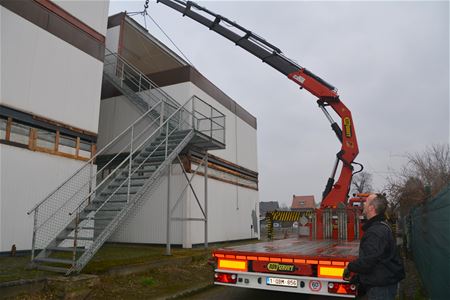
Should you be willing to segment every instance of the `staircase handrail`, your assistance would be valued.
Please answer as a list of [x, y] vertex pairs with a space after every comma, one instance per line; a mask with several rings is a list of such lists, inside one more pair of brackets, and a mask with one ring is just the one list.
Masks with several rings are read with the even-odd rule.
[[146, 81], [152, 86], [156, 89], [164, 96], [168, 99], [169, 99], [172, 105], [179, 106], [180, 104], [171, 96], [168, 93], [161, 89], [157, 89], [158, 85], [144, 74], [143, 72], [138, 69], [122, 56], [117, 53], [115, 53], [110, 50], [106, 48], [105, 50], [109, 53], [105, 55], [105, 57], [109, 56], [113, 56], [117, 58], [119, 60], [123, 62], [130, 68], [137, 73]]
[[[121, 166], [123, 162], [127, 161], [136, 151], [136, 149], [138, 149], [148, 142], [148, 140], [152, 137], [161, 129], [168, 124], [169, 121], [171, 121], [172, 117], [178, 112], [185, 107], [187, 103], [194, 99], [195, 96], [193, 96], [190, 98], [182, 105], [168, 117], [166, 119], [158, 128], [154, 130], [152, 134], [148, 136], [145, 140], [124, 158], [122, 163], [114, 169], [101, 183], [97, 184], [95, 188], [83, 199], [76, 209], [69, 213], [69, 215], [71, 215], [82, 207], [85, 203], [93, 194], [97, 192], [97, 187], [100, 186], [116, 172]], [[168, 139], [169, 134], [164, 140], [164, 141], [168, 140]], [[191, 112], [187, 111], [185, 111], [189, 114], [193, 114]], [[192, 127], [194, 127], [194, 124], [192, 124]], [[172, 131], [170, 134], [174, 133]], [[106, 200], [105, 203], [107, 202]]]

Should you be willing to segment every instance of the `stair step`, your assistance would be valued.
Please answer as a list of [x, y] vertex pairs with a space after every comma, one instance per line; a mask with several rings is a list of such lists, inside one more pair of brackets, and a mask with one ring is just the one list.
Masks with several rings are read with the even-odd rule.
[[57, 267], [52, 266], [42, 265], [37, 264], [36, 267], [37, 269], [45, 271], [48, 271], [62, 273], [68, 273], [66, 272], [70, 269], [69, 268]]
[[[108, 201], [108, 203], [114, 204], [118, 203], [122, 203], [127, 202], [127, 196], [126, 194], [124, 195], [115, 195], [111, 197]], [[95, 204], [99, 203], [103, 203], [105, 202], [107, 198], [105, 197], [102, 198], [98, 197], [91, 202]]]
[[[123, 186], [121, 181], [118, 183], [114, 183], [109, 185], [108, 187], [114, 188], [114, 187], [116, 188], [120, 186], [124, 187], [128, 187], [128, 182], [123, 184]], [[142, 187], [143, 185], [143, 183], [139, 182], [137, 182], [132, 179], [130, 183], [130, 187]], [[124, 180], [123, 178], [122, 180]]]
[[[125, 196], [122, 200], [122, 198], [118, 198], [112, 197], [109, 201], [108, 199], [108, 203], [120, 204], [127, 203], [126, 194]], [[103, 204], [105, 200], [95, 200], [91, 203], [98, 204]]]
[[[143, 158], [139, 157], [134, 159], [133, 162], [133, 167], [137, 167], [139, 165], [143, 162], [145, 161], [145, 164], [149, 163], [156, 163], [165, 161], [166, 158], [163, 156], [154, 156], [147, 158]], [[170, 152], [167, 153], [170, 154]], [[155, 165], [157, 164], [153, 164]]]
[[[50, 248], [46, 248], [46, 250], [57, 252], [73, 252], [74, 248], [66, 247], [48, 247]], [[78, 252], [83, 252], [87, 249], [77, 247], [75, 251]]]
[[[94, 230], [95, 228], [91, 226], [82, 226], [80, 227], [79, 225], [78, 230]], [[71, 225], [70, 225], [66, 227], [66, 229], [71, 231], [74, 230], [75, 230], [75, 226]]]
[[[72, 240], [76, 238], [73, 236], [67, 236], [65, 237], [58, 237], [55, 239], [59, 241], [68, 240]], [[77, 240], [81, 240], [92, 241], [95, 239], [92, 237], [77, 237]]]
[[[107, 207], [105, 208], [106, 205], [100, 209], [99, 212], [114, 211], [121, 211], [123, 208], [123, 206], [119, 207]], [[88, 212], [95, 211], [99, 208], [97, 207], [87, 207], [83, 210]]]
[[[117, 192], [113, 193], [113, 191], [104, 192], [103, 191], [101, 195], [108, 196], [108, 197], [112, 195], [113, 194], [119, 196], [127, 196], [128, 192], [127, 193], [127, 189], [123, 190], [119, 189]], [[138, 192], [136, 191], [130, 190], [130, 196], [135, 194]], [[107, 201], [109, 202], [111, 199]]]
[[36, 258], [35, 257], [34, 262], [53, 263], [57, 263], [66, 264], [72, 265], [73, 261], [68, 259], [64, 259], [56, 258], [44, 257], [46, 258]]

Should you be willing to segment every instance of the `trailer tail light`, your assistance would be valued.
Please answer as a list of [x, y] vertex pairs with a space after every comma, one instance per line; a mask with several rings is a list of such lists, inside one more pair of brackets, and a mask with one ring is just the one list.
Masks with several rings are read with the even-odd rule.
[[241, 260], [220, 259], [219, 259], [218, 262], [218, 269], [226, 270], [243, 271], [247, 271], [247, 261]]
[[344, 267], [329, 266], [325, 266], [319, 265], [318, 268], [318, 277], [324, 277], [331, 278], [342, 279], [343, 274], [344, 270]]
[[328, 285], [328, 292], [330, 293], [337, 294], [357, 295], [357, 290], [356, 285], [348, 283], [333, 282], [329, 282]]
[[215, 273], [214, 276], [214, 281], [216, 282], [227, 283], [231, 283], [235, 284], [237, 281], [237, 276], [236, 274], [222, 273]]

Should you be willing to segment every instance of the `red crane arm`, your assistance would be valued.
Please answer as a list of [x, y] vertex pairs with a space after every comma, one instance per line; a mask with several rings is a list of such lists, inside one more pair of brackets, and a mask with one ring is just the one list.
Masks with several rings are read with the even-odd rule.
[[[342, 145], [340, 152], [337, 153], [337, 159], [334, 167], [323, 194], [323, 198], [321, 204], [321, 208], [332, 207], [336, 208], [339, 203], [346, 203], [351, 183], [353, 170], [352, 164], [359, 152], [352, 116], [350, 111], [339, 98], [336, 90], [330, 89], [325, 85], [311, 73], [304, 68], [299, 71], [289, 74], [288, 78], [292, 80], [307, 90], [314, 95], [319, 98], [318, 103], [323, 110], [327, 105], [331, 107], [341, 119], [341, 127], [338, 127], [336, 123], [332, 120], [330, 115], [324, 110], [331, 125]], [[342, 168], [338, 180], [334, 183], [335, 174], [340, 160], [342, 163]]]
[[[331, 175], [324, 190], [321, 207], [336, 207], [340, 203], [346, 203], [351, 182], [353, 169], [352, 164], [358, 153], [358, 146], [351, 113], [345, 105], [340, 100], [335, 88], [322, 79], [283, 55], [281, 50], [249, 30], [226, 18], [212, 12], [191, 1], [171, 0], [156, 0], [178, 11], [221, 35], [252, 54], [282, 73], [318, 98], [317, 102], [329, 121], [334, 132], [342, 144], [341, 150], [337, 154], [336, 161]], [[341, 127], [337, 124], [326, 110], [327, 105], [331, 107], [341, 119]], [[338, 180], [334, 180], [339, 162], [342, 162], [342, 168]]]

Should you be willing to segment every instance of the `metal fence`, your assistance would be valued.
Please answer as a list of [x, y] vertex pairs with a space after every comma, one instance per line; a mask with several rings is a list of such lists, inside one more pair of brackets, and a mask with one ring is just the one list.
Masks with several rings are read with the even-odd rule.
[[450, 299], [450, 185], [435, 197], [412, 209], [409, 215], [406, 219], [407, 237], [407, 244], [412, 253], [414, 261], [421, 277], [423, 283], [431, 299]]

